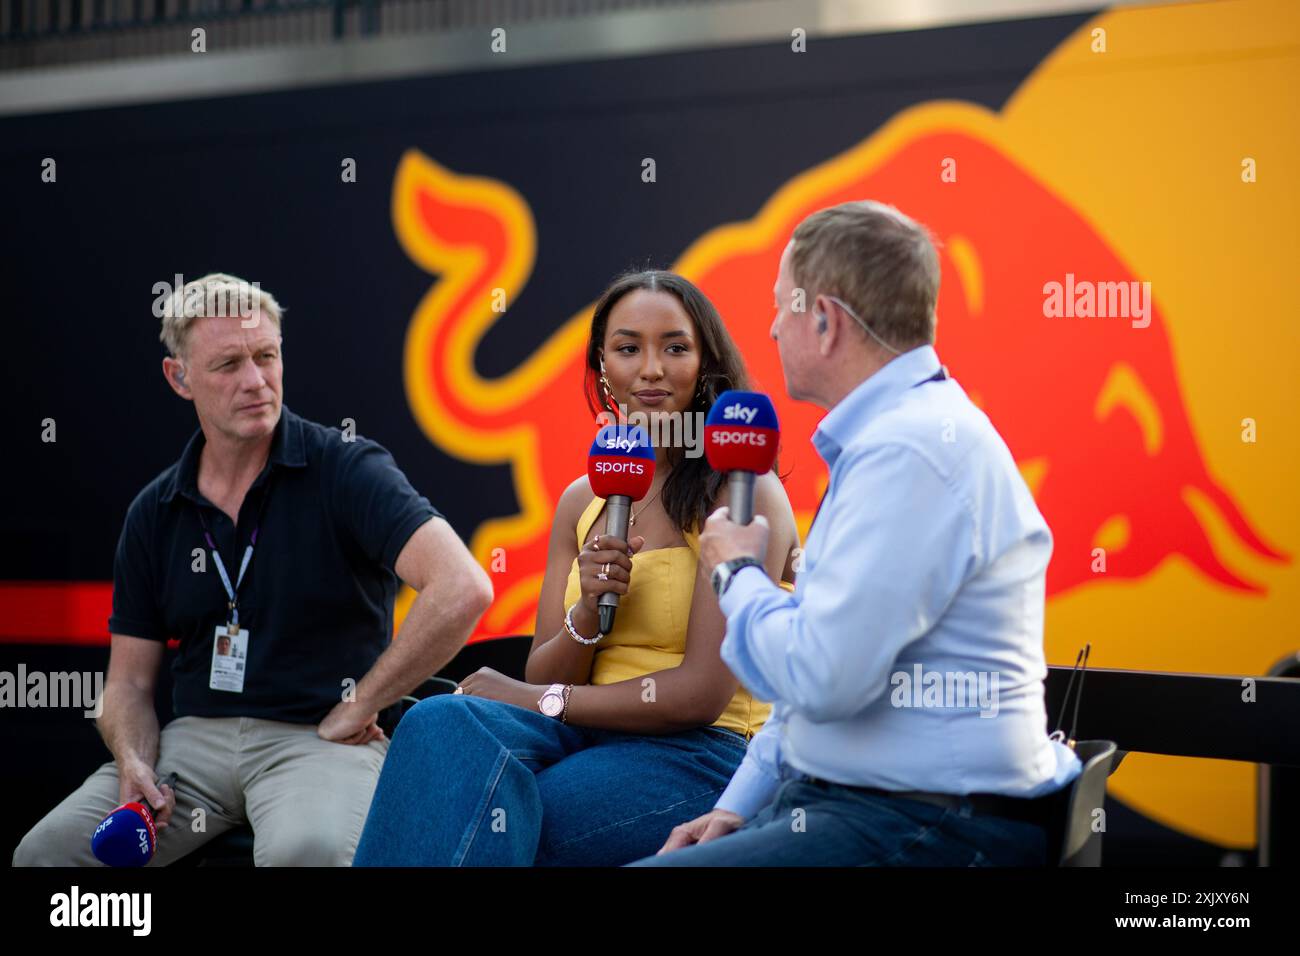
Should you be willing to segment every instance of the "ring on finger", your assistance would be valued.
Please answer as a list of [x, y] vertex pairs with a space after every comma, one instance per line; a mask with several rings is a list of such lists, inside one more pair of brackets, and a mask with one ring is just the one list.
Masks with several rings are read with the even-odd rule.
[[607, 573], [603, 572], [598, 572], [596, 576], [597, 580], [608, 581], [609, 577]]

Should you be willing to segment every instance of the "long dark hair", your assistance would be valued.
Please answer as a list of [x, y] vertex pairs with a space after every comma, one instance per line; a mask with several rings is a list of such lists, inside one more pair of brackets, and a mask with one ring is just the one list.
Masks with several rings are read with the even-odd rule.
[[[636, 290], [670, 293], [678, 299], [693, 323], [701, 346], [697, 387], [686, 414], [707, 414], [720, 394], [729, 389], [748, 390], [749, 384], [743, 360], [714, 305], [693, 283], [678, 274], [661, 270], [640, 270], [620, 274], [602, 294], [594, 310], [587, 349], [584, 388], [586, 403], [594, 416], [604, 412], [617, 417], [618, 409], [609, 407], [599, 386], [601, 354], [610, 313], [623, 297]], [[683, 534], [702, 528], [723, 484], [723, 476], [712, 469], [703, 454], [693, 458], [686, 456], [684, 447], [667, 448], [667, 459], [672, 471], [662, 488], [661, 500], [668, 517]], [[703, 441], [702, 429], [696, 439]]]

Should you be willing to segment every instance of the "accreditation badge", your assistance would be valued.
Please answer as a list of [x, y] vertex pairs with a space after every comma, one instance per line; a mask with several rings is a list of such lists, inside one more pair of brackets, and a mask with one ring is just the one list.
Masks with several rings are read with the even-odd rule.
[[215, 627], [209, 687], [213, 690], [241, 693], [243, 689], [249, 639], [249, 630], [234, 623]]

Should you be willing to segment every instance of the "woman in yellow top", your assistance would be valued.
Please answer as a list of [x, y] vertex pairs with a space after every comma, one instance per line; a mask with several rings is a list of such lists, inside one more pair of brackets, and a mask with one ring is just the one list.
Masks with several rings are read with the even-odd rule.
[[[464, 680], [457, 694], [429, 698], [409, 710], [394, 734], [353, 865], [620, 865], [655, 853], [675, 826], [712, 809], [770, 710], [736, 681], [719, 656], [726, 625], [710, 582], [697, 569], [697, 532], [712, 509], [728, 503], [727, 486], [701, 453], [662, 443], [656, 447], [655, 482], [633, 509], [629, 541], [604, 534], [604, 500], [595, 498], [585, 475], [572, 482], [558, 503], [524, 683], [485, 668]], [[742, 359], [713, 305], [693, 284], [672, 272], [650, 271], [622, 275], [605, 291], [594, 312], [587, 352], [586, 393], [593, 412], [646, 414], [651, 435], [703, 436], [703, 418], [721, 391], [748, 387]], [[797, 536], [791, 507], [777, 476], [769, 472], [755, 483], [755, 508], [773, 527], [765, 567], [774, 580], [788, 579]], [[598, 634], [597, 598], [610, 590], [622, 596], [612, 634]], [[695, 429], [660, 429], [655, 414], [699, 415]]]

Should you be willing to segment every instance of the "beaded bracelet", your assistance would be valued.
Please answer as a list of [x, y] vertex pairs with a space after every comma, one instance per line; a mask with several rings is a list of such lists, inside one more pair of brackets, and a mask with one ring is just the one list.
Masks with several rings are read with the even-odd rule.
[[594, 638], [586, 638], [578, 634], [572, 620], [572, 612], [577, 606], [576, 602], [566, 612], [564, 624], [565, 628], [570, 636], [576, 641], [585, 645], [591, 645], [597, 643], [606, 635], [598, 631]]

